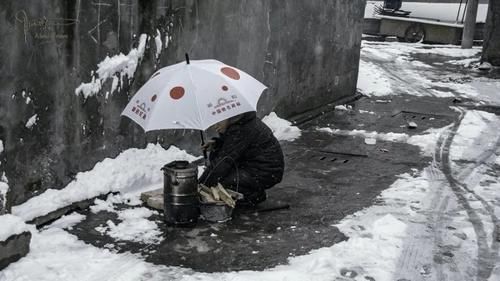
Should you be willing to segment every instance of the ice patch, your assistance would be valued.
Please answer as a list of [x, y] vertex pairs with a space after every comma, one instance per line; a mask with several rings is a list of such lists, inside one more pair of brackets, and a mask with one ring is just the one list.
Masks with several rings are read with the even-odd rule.
[[31, 129], [35, 124], [36, 126], [36, 123], [38, 119], [37, 114], [34, 114], [34, 115], [30, 117], [28, 121], [26, 122], [25, 127], [29, 129]]
[[392, 90], [390, 81], [384, 76], [384, 71], [373, 63], [360, 60], [359, 73], [357, 87], [363, 94], [370, 96], [383, 96], [391, 94]]
[[289, 141], [293, 141], [301, 136], [301, 130], [297, 127], [292, 125], [292, 123], [284, 119], [279, 118], [276, 113], [272, 112], [268, 115], [261, 119], [273, 132], [274, 136], [279, 140]]
[[[121, 53], [112, 57], [107, 56], [103, 61], [98, 64], [98, 68], [95, 73], [91, 73], [93, 79], [88, 83], [82, 83], [75, 91], [76, 95], [82, 94], [85, 98], [97, 94], [100, 90], [105, 80], [109, 78], [113, 77], [111, 95], [115, 91], [119, 81], [123, 82], [123, 80], [126, 76], [129, 80], [133, 78], [135, 72], [138, 65], [144, 54], [147, 38], [147, 34], [141, 34], [138, 47], [133, 49], [126, 55]], [[114, 75], [119, 72], [119, 77]]]
[[64, 188], [60, 190], [50, 189], [20, 205], [12, 207], [12, 213], [28, 221], [56, 210], [75, 202], [93, 198], [111, 192], [132, 192], [143, 189], [155, 184], [160, 184], [163, 180], [163, 175], [160, 168], [167, 163], [176, 160], [182, 160], [193, 161], [198, 158], [189, 154], [184, 151], [172, 146], [167, 150], [163, 149], [160, 145], [149, 144], [145, 149], [130, 149], [123, 152], [114, 159], [107, 158], [96, 164], [92, 170], [78, 173], [75, 180], [70, 183]]
[[22, 219], [16, 216], [10, 214], [6, 214], [4, 215], [0, 215], [0, 241], [5, 241], [10, 237], [13, 235], [19, 234], [30, 230], [29, 228]]

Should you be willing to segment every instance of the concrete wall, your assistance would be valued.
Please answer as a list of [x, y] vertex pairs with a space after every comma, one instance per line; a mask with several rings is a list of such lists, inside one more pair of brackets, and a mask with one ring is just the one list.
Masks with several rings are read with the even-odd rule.
[[[194, 151], [198, 140], [191, 137], [190, 132], [176, 131], [143, 134], [142, 129], [119, 115], [129, 99], [157, 68], [182, 60], [187, 50], [193, 59], [215, 58], [241, 68], [264, 82], [270, 89], [261, 101], [261, 113], [273, 110], [286, 117], [353, 94], [356, 84], [364, 6], [365, 0], [284, 1], [276, 0], [257, 1], [249, 0], [164, 0], [150, 1], [128, 0], [98, 0], [94, 1], [72, 0], [0, 1], [0, 137], [6, 149], [1, 155], [0, 177], [5, 170], [9, 183], [8, 202], [12, 205], [19, 204], [48, 188], [62, 188], [80, 171], [88, 170], [105, 157], [113, 157], [126, 148], [143, 146], [149, 141], [159, 141], [167, 146], [172, 143]], [[138, 45], [139, 35], [143, 33], [155, 36], [158, 28], [165, 47], [166, 35], [172, 39], [159, 58], [155, 57], [156, 46], [151, 37], [133, 79], [124, 79], [119, 91], [108, 95], [112, 81], [107, 79], [98, 94], [87, 98], [75, 94], [75, 87], [92, 79], [91, 73], [105, 57], [127, 52]], [[27, 129], [26, 122], [36, 114], [36, 124]]]
[[486, 61], [491, 63], [496, 66], [500, 66], [500, 1], [490, 1], [489, 9], [488, 14], [485, 30], [485, 36], [484, 40], [482, 57], [482, 61]]

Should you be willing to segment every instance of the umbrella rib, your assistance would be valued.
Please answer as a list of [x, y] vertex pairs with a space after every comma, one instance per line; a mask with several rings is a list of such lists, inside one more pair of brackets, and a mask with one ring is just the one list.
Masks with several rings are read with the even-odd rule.
[[189, 68], [187, 70], [192, 87], [193, 85], [194, 91], [194, 98], [197, 106], [196, 107], [201, 128], [200, 130], [204, 131], [204, 125], [201, 116], [200, 110], [200, 106], [196, 93], [198, 93], [198, 90], [196, 85], [194, 82], [193, 77], [191, 71], [191, 65], [187, 65], [185, 66]]

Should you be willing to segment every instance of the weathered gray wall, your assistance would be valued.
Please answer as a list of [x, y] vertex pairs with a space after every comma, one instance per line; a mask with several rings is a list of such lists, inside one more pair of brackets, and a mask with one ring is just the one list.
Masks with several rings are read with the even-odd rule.
[[[178, 62], [187, 50], [193, 59], [214, 58], [241, 68], [264, 82], [270, 89], [261, 101], [261, 113], [273, 110], [286, 117], [355, 93], [364, 6], [365, 0], [282, 1], [278, 0], [211, 0], [164, 0], [150, 1], [128, 0], [98, 0], [94, 1], [74, 0], [18, 0], [0, 2], [0, 139], [4, 142], [5, 152], [1, 155], [0, 175], [5, 171], [10, 184], [9, 201], [12, 205], [24, 202], [30, 197], [49, 188], [62, 188], [80, 171], [87, 170], [105, 157], [112, 157], [128, 147], [142, 147], [149, 141], [158, 140], [166, 145], [174, 143], [184, 148], [194, 149], [196, 145], [188, 132], [144, 133], [139, 127], [119, 115], [130, 97], [158, 67]], [[156, 36], [156, 28], [162, 32], [162, 40], [168, 32], [173, 39], [157, 61], [154, 55], [155, 49], [154, 39], [149, 40], [145, 54], [136, 72], [134, 79], [121, 85], [121, 90], [107, 98], [104, 93], [110, 89], [109, 80], [99, 94], [86, 99], [73, 93], [80, 83], [91, 81], [91, 73], [106, 56], [128, 51], [137, 45], [137, 39], [142, 32]], [[39, 115], [37, 124], [30, 129], [25, 127], [27, 120], [35, 114]]]
[[486, 61], [491, 63], [496, 66], [500, 66], [500, 0], [491, 0], [488, 9], [488, 13], [485, 30], [486, 28], [483, 45], [482, 61]]
[[259, 107], [264, 110], [273, 109], [289, 116], [354, 93], [358, 67], [360, 39], [364, 9], [364, 1], [297, 1], [192, 1], [174, 0], [174, 9], [181, 11], [182, 25], [175, 25], [174, 34], [173, 51], [168, 53], [169, 60], [181, 57], [187, 50], [193, 58], [202, 58], [211, 57], [239, 67], [250, 73], [270, 87], [269, 91], [262, 99]]

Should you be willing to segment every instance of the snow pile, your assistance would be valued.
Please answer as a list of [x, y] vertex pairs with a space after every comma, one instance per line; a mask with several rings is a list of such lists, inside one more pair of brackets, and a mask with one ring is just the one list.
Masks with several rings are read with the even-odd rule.
[[486, 112], [473, 110], [466, 112], [454, 138], [450, 151], [450, 160], [468, 160], [477, 158], [478, 155], [487, 148], [495, 149], [497, 140], [500, 138], [500, 133], [497, 128], [500, 124], [500, 118], [494, 114]]
[[12, 213], [23, 218], [25, 221], [29, 221], [39, 216], [42, 216], [58, 209], [76, 202], [96, 197], [111, 192], [129, 192], [163, 182], [163, 175], [160, 168], [169, 162], [176, 160], [184, 160], [193, 161], [197, 158], [173, 146], [166, 150], [159, 145], [150, 144], [144, 149], [130, 149], [123, 152], [114, 159], [107, 158], [96, 164], [94, 168], [90, 171], [78, 173], [75, 180], [67, 185], [64, 189], [60, 190], [50, 189], [20, 205], [12, 208]]
[[102, 234], [106, 234], [111, 237], [119, 241], [119, 240], [139, 242], [146, 244], [158, 244], [163, 240], [162, 236], [163, 234], [156, 223], [148, 219], [148, 218], [154, 214], [158, 214], [158, 212], [142, 207], [137, 208], [127, 209], [121, 211], [117, 211], [118, 217], [121, 221], [117, 226], [113, 221], [109, 220], [106, 222], [106, 226], [102, 226], [96, 227], [96, 230]]
[[15, 216], [10, 214], [0, 215], [0, 241], [5, 241], [10, 237], [13, 235], [19, 234], [30, 230], [28, 226], [24, 222], [21, 218]]
[[292, 125], [292, 123], [284, 119], [279, 118], [276, 113], [272, 112], [261, 120], [273, 131], [274, 136], [279, 140], [289, 141], [293, 141], [301, 136], [301, 130], [297, 127]]
[[4, 147], [3, 142], [4, 141], [0, 140], [0, 154], [4, 151]]
[[38, 119], [37, 116], [37, 114], [36, 114], [29, 118], [30, 119], [26, 122], [25, 126], [26, 128], [31, 129], [36, 123]]
[[[111, 89], [111, 93], [114, 93], [117, 88], [118, 88], [119, 82], [123, 83], [123, 80], [126, 76], [130, 81], [133, 77], [139, 62], [142, 58], [144, 54], [147, 38], [147, 34], [141, 34], [138, 47], [133, 49], [126, 55], [121, 53], [112, 57], [107, 56], [103, 61], [98, 64], [98, 68], [95, 73], [92, 73], [92, 81], [88, 83], [82, 83], [75, 91], [76, 95], [82, 94], [85, 98], [97, 94], [100, 90], [105, 80], [109, 78], [113, 78]], [[114, 75], [119, 72], [119, 76]]]
[[0, 273], [0, 281], [19, 280], [57, 281], [78, 280], [86, 280], [90, 281], [105, 280], [119, 280], [124, 281], [151, 280], [155, 281], [164, 280], [180, 280], [184, 274], [190, 273], [186, 269], [158, 266], [145, 262], [139, 255], [127, 253], [120, 254], [114, 253], [107, 249], [102, 249], [86, 244], [62, 229], [69, 228], [83, 219], [81, 215], [73, 214], [59, 220], [40, 232], [34, 231], [28, 255], [18, 262], [12, 264]]
[[384, 71], [373, 63], [361, 60], [360, 62], [358, 79], [357, 86], [358, 90], [364, 94], [370, 96], [381, 96], [388, 95], [392, 93], [391, 83], [384, 75]]

